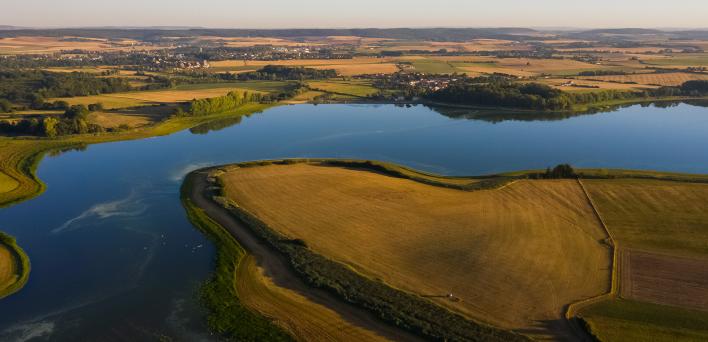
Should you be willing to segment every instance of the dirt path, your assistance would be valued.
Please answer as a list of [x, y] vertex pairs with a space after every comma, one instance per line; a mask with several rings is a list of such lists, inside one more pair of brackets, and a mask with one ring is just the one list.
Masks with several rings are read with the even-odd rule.
[[335, 311], [351, 324], [377, 333], [386, 338], [398, 341], [419, 341], [423, 339], [383, 322], [371, 313], [341, 300], [329, 292], [309, 286], [295, 274], [285, 257], [280, 254], [252, 234], [250, 230], [232, 216], [228, 211], [212, 201], [205, 193], [208, 184], [206, 180], [207, 172], [201, 172], [196, 174], [191, 192], [191, 198], [194, 203], [205, 211], [210, 217], [228, 230], [248, 253], [254, 257], [258, 266], [264, 270], [266, 276], [272, 279], [274, 285], [294, 291], [313, 302], [323, 305]]

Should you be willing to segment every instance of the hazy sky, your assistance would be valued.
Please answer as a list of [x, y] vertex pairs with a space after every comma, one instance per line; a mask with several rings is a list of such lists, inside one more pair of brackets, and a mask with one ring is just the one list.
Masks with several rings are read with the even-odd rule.
[[560, 26], [589, 27], [708, 27], [708, 0], [483, 0], [349, 0], [345, 1], [323, 0], [109, 0], [1, 0], [0, 5], [0, 25], [38, 26], [194, 26], [240, 28], [342, 27], [428, 27], [432, 26], [477, 27], [503, 26], [526, 27], [556, 27]]

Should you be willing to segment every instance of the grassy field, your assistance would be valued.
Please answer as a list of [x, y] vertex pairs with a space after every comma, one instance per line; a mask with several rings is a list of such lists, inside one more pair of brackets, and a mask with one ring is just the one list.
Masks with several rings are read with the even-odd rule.
[[13, 190], [19, 186], [19, 182], [18, 182], [13, 178], [6, 174], [2, 172], [0, 172], [0, 193], [8, 192]]
[[583, 316], [588, 322], [593, 333], [602, 341], [610, 342], [631, 341], [653, 341], [658, 342], [689, 341], [703, 341], [708, 340], [708, 312], [695, 311], [653, 304], [644, 303], [628, 300], [617, 299], [600, 303], [584, 311]]
[[50, 99], [49, 101], [63, 100], [72, 105], [78, 104], [82, 104], [86, 105], [96, 103], [102, 103], [105, 109], [116, 109], [133, 107], [166, 103], [171, 103], [189, 101], [193, 99], [198, 99], [222, 96], [232, 91], [262, 91], [256, 88], [265, 89], [276, 88], [279, 83], [273, 84], [248, 83], [245, 88], [241, 88], [241, 84], [228, 84], [224, 83], [208, 84], [201, 84], [189, 87], [188, 86], [167, 90], [145, 91], [106, 94], [68, 98], [58, 98]]
[[275, 319], [276, 323], [292, 334], [299, 341], [382, 341], [387, 340], [367, 330], [357, 327], [344, 320], [339, 314], [323, 305], [314, 302], [294, 291], [275, 285], [271, 279], [263, 274], [263, 270], [258, 267], [252, 257], [246, 256], [241, 262], [237, 270], [235, 285], [241, 301], [246, 306], [268, 317]]
[[708, 67], [708, 54], [681, 54], [681, 55], [668, 58], [652, 59], [647, 61], [648, 64], [662, 66], [671, 67], [675, 67], [704, 66]]
[[439, 304], [493, 324], [537, 335], [564, 334], [563, 307], [568, 303], [604, 293], [608, 290], [610, 257], [608, 248], [601, 243], [605, 236], [578, 184], [573, 181], [519, 181], [498, 190], [468, 192], [432, 186], [409, 180], [385, 176], [378, 173], [334, 167], [297, 164], [236, 169], [222, 176], [228, 196], [272, 227], [289, 237], [303, 239], [315, 252], [345, 263], [367, 276], [430, 299]]
[[307, 83], [310, 88], [317, 91], [331, 93], [340, 97], [360, 98], [369, 96], [378, 92], [378, 90], [372, 86], [370, 82], [363, 80], [340, 81], [336, 80], [329, 80], [325, 81], [311, 81]]
[[643, 250], [660, 251], [672, 254], [706, 256], [708, 253], [708, 184], [634, 179], [617, 179], [615, 180], [588, 180], [584, 182], [599, 211], [616, 238], [626, 248]]

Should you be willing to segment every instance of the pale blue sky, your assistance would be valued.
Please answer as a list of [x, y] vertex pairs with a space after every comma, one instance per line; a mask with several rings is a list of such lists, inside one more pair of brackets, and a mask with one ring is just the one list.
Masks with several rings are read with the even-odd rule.
[[556, 27], [560, 26], [589, 27], [708, 27], [708, 0], [482, 0], [349, 0], [345, 1], [303, 0], [112, 0], [1, 0], [0, 5], [0, 25], [40, 26], [194, 26], [240, 28], [342, 27], [480, 27], [503, 26], [526, 27]]

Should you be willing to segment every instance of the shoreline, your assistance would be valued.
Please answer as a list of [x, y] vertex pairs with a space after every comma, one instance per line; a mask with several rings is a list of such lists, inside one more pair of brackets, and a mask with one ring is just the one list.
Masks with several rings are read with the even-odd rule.
[[17, 280], [3, 289], [0, 289], [0, 299], [5, 298], [21, 290], [26, 284], [28, 282], [31, 271], [31, 266], [28, 255], [26, 253], [17, 243], [13, 237], [0, 231], [0, 246], [6, 247], [13, 257], [13, 261], [18, 269], [18, 276]]
[[[190, 173], [185, 180], [185, 184], [192, 183], [190, 187], [184, 189], [193, 205], [203, 210], [213, 220], [229, 232], [256, 262], [265, 272], [266, 276], [273, 280], [274, 285], [294, 291], [315, 303], [323, 305], [335, 311], [353, 325], [375, 332], [388, 339], [412, 341], [423, 340], [418, 337], [382, 321], [369, 311], [345, 302], [326, 290], [312, 287], [298, 276], [289, 264], [285, 256], [277, 252], [258, 237], [244, 224], [235, 219], [227, 210], [205, 196], [209, 185], [207, 181], [208, 171], [214, 168], [207, 168]], [[214, 243], [217, 248], [221, 248], [218, 243]]]

